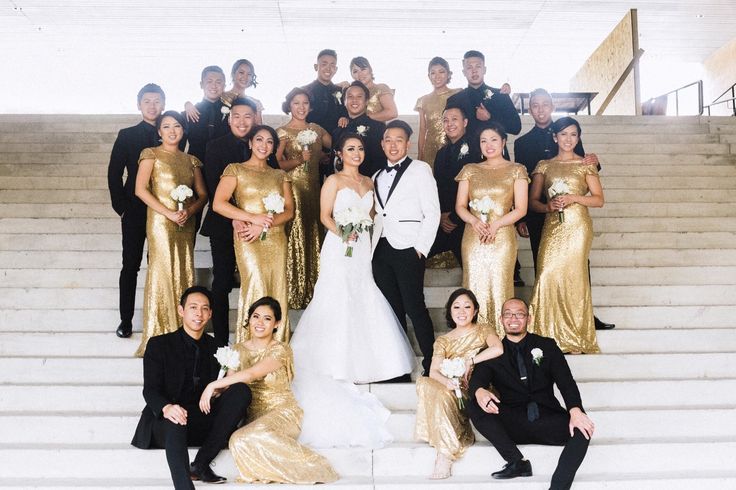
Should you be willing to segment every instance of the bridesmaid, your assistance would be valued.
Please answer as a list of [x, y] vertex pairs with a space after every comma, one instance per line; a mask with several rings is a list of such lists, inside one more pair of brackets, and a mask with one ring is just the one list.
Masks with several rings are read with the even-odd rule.
[[[156, 127], [163, 143], [159, 147], [145, 149], [141, 152], [135, 186], [135, 193], [147, 206], [146, 236], [148, 243], [148, 269], [144, 292], [143, 317], [143, 333], [141, 343], [135, 354], [138, 358], [143, 356], [149, 338], [174, 331], [180, 326], [176, 308], [183, 291], [194, 284], [194, 254], [195, 220], [190, 218], [200, 212], [207, 200], [207, 194], [198, 159], [179, 150], [178, 146], [184, 135], [185, 120], [177, 111], [167, 111], [158, 118]], [[184, 184], [194, 191], [194, 197], [187, 199], [183, 210], [177, 211], [178, 204], [171, 196], [172, 189]]]
[[[502, 154], [508, 137], [500, 124], [491, 122], [480, 133], [480, 150], [484, 160], [480, 163], [465, 165], [455, 180], [459, 182], [455, 212], [466, 223], [462, 240], [463, 286], [476, 292], [480, 306], [479, 317], [481, 323], [493, 325], [500, 337], [504, 335], [503, 329], [498, 321], [504, 301], [514, 296], [514, 267], [517, 255], [517, 241], [514, 224], [526, 214], [529, 178], [524, 166], [504, 159]], [[485, 214], [470, 209], [470, 201], [491, 198], [491, 209]]]
[[[502, 343], [491, 326], [478, 324], [479, 304], [472, 291], [460, 288], [454, 291], [450, 296], [445, 307], [445, 316], [450, 332], [439, 337], [435, 342], [429, 377], [421, 377], [417, 379], [416, 387], [418, 398], [417, 416], [415, 430], [415, 437], [430, 444], [437, 452], [434, 470], [430, 479], [444, 479], [450, 477], [453, 462], [462, 457], [466, 449], [474, 443], [474, 435], [470, 423], [464, 410], [460, 410], [455, 392], [457, 385], [455, 381], [443, 375], [440, 370], [442, 363], [445, 359], [463, 358], [466, 364], [466, 378], [475, 363], [498, 357], [503, 353]], [[463, 397], [468, 398], [467, 386], [461, 386]]]
[[399, 114], [394, 99], [394, 90], [382, 83], [376, 84], [374, 80], [373, 70], [368, 60], [365, 57], [359, 56], [352, 59], [350, 63], [351, 76], [355, 80], [362, 82], [369, 89], [369, 96], [366, 113], [370, 118], [377, 121], [386, 122], [396, 118]]
[[[239, 97], [245, 98], [251, 100], [257, 108], [255, 116], [255, 124], [262, 125], [262, 118], [263, 106], [260, 101], [252, 97], [245, 95], [245, 89], [251, 86], [255, 88], [258, 84], [253, 64], [248, 59], [239, 59], [234, 64], [231, 71], [231, 75], [232, 85], [231, 89], [223, 93], [220, 99], [225, 106], [230, 107], [233, 100]], [[185, 104], [185, 110], [187, 119], [194, 122], [198, 121], [200, 114], [195, 105], [188, 101]]]
[[[226, 167], [216, 190], [213, 202], [213, 211], [228, 218], [246, 222], [245, 230], [234, 232], [234, 244], [241, 285], [237, 321], [236, 342], [243, 342], [249, 334], [245, 327], [247, 319], [247, 305], [265, 295], [271, 295], [281, 303], [286, 304], [288, 288], [286, 278], [287, 242], [284, 226], [294, 215], [294, 204], [289, 177], [285, 172], [268, 166], [267, 160], [279, 143], [279, 139], [274, 128], [256, 124], [245, 137], [251, 149], [251, 158], [243, 163], [233, 163]], [[268, 216], [262, 199], [271, 193], [277, 193], [284, 198], [284, 212]], [[279, 341], [288, 342], [290, 335], [288, 314], [276, 336]], [[260, 241], [260, 233], [267, 228], [265, 239]], [[234, 198], [235, 206], [229, 201]]]
[[210, 412], [210, 401], [216, 391], [237, 383], [246, 383], [251, 389], [253, 398], [248, 411], [247, 424], [234, 432], [230, 438], [229, 447], [240, 474], [239, 481], [250, 483], [279, 483], [308, 484], [333, 482], [339, 478], [327, 459], [297, 442], [304, 413], [297, 403], [290, 388], [293, 377], [293, 356], [290, 347], [274, 338], [274, 332], [284, 328], [281, 323], [282, 311], [278, 301], [270, 297], [263, 297], [252, 304], [248, 310], [248, 326], [251, 338], [234, 346], [240, 357], [239, 370], [219, 380], [211, 382], [205, 389], [200, 400], [200, 408], [205, 414]]
[[[304, 309], [311, 300], [319, 269], [320, 243], [322, 235], [319, 222], [319, 197], [320, 193], [319, 172], [322, 148], [331, 148], [331, 136], [321, 127], [314, 123], [307, 123], [306, 119], [310, 109], [310, 96], [303, 88], [295, 88], [290, 91], [282, 105], [283, 112], [291, 115], [291, 121], [276, 130], [280, 141], [276, 154], [279, 165], [288, 175], [291, 181], [295, 205], [295, 214], [288, 231], [287, 280], [289, 289], [288, 304], [290, 308]], [[316, 136], [315, 141], [306, 147], [299, 143], [299, 135], [304, 131], [313, 131]]]
[[[531, 207], [535, 212], [546, 213], [538, 255], [537, 275], [530, 303], [530, 314], [532, 318], [531, 332], [554, 338], [564, 353], [599, 353], [593, 317], [588, 261], [593, 236], [592, 223], [588, 211], [588, 207], [603, 207], [604, 197], [596, 166], [583, 164], [583, 156], [573, 152], [580, 138], [581, 128], [578, 122], [570, 117], [564, 117], [552, 124], [551, 129], [560, 151], [554, 159], [540, 161], [533, 172], [531, 191]], [[557, 181], [565, 182], [570, 193], [552, 198], [546, 203], [542, 203], [542, 194], [549, 194], [549, 188]]]
[[416, 103], [414, 110], [419, 113], [419, 122], [418, 159], [427, 162], [433, 168], [437, 151], [446, 143], [446, 139], [442, 119], [447, 100], [452, 95], [463, 89], [457, 88], [452, 89], [447, 86], [451, 78], [452, 73], [446, 60], [441, 57], [435, 57], [429, 62], [428, 71], [428, 77], [433, 87], [433, 91], [419, 98]]

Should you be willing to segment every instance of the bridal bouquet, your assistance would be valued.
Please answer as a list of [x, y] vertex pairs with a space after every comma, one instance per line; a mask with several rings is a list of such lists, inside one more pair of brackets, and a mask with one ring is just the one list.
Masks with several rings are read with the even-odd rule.
[[440, 373], [454, 381], [456, 387], [454, 391], [458, 401], [458, 406], [460, 410], [465, 409], [463, 394], [460, 388], [460, 379], [464, 376], [466, 369], [466, 363], [464, 359], [459, 357], [451, 359], [444, 359], [440, 367]]
[[[182, 211], [184, 208], [184, 204], [187, 199], [193, 196], [193, 192], [192, 189], [185, 185], [180, 185], [171, 190], [170, 197], [177, 203], [178, 211]], [[179, 229], [183, 228], [180, 224]]]
[[334, 216], [338, 231], [343, 241], [347, 246], [345, 256], [352, 257], [353, 245], [357, 242], [357, 238], [354, 238], [356, 233], [358, 234], [364, 231], [368, 231], [372, 234], [373, 226], [373, 222], [368, 211], [360, 208], [350, 207], [335, 213]]
[[238, 352], [227, 346], [223, 347], [219, 347], [214, 355], [221, 367], [218, 376], [218, 380], [224, 377], [228, 370], [237, 370], [239, 366], [240, 361]]
[[[273, 217], [274, 214], [278, 214], [284, 212], [285, 199], [277, 192], [272, 192], [262, 199], [262, 201], [269, 217]], [[264, 227], [260, 235], [260, 239], [261, 241], [265, 240], [268, 229], [268, 227]]]
[[[308, 147], [316, 142], [318, 138], [317, 132], [311, 129], [306, 129], [299, 132], [296, 137], [297, 143], [302, 147], [302, 151], [308, 149]], [[304, 164], [304, 171], [308, 173], [308, 164], [306, 161]]]
[[[550, 200], [557, 196], [562, 195], [567, 195], [572, 193], [567, 183], [564, 179], [556, 178], [552, 182], [551, 186], [548, 189], [548, 195]], [[560, 210], [558, 213], [559, 222], [563, 224], [565, 220], [564, 215], [564, 210]]]
[[469, 207], [474, 210], [480, 214], [481, 221], [484, 223], [488, 223], [488, 217], [493, 210], [498, 214], [503, 215], [504, 213], [502, 207], [494, 202], [489, 196], [486, 196], [481, 199], [474, 199], [469, 202]]

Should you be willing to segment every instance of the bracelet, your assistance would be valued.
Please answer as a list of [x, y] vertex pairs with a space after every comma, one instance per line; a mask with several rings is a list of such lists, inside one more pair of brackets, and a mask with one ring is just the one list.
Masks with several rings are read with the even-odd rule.
[[472, 356], [470, 360], [471, 360], [471, 364], [474, 365], [475, 365], [475, 356]]

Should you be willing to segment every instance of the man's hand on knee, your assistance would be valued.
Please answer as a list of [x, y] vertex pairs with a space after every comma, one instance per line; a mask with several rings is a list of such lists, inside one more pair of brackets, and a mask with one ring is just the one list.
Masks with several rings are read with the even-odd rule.
[[497, 405], [501, 401], [492, 392], [488, 390], [483, 388], [479, 388], [475, 393], [476, 400], [481, 409], [487, 413], [494, 414], [498, 414], [499, 410]]
[[574, 437], [574, 429], [577, 428], [583, 435], [588, 440], [592, 437], [595, 426], [591, 419], [578, 407], [575, 407], [570, 410], [570, 419], [569, 426], [570, 436]]
[[168, 404], [162, 408], [163, 417], [173, 423], [180, 425], [187, 425], [187, 411], [177, 404]]

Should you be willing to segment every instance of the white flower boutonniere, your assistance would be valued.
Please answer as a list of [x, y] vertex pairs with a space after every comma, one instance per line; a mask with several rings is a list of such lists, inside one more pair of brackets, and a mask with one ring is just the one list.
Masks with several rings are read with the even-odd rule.
[[338, 90], [339, 91], [334, 92], [333, 95], [337, 102], [337, 103], [341, 105], [342, 103], [342, 92]]
[[230, 113], [230, 107], [226, 105], [223, 105], [221, 108], [222, 120], [224, 120]]
[[535, 348], [531, 350], [531, 354], [535, 365], [540, 366], [542, 361], [544, 357], [543, 355], [543, 351], [539, 348]]
[[463, 143], [460, 148], [459, 152], [458, 159], [459, 160], [468, 155], [469, 151], [469, 147], [467, 143]]
[[485, 91], [485, 95], [484, 99], [489, 100], [492, 98], [494, 94], [493, 93], [490, 89], [486, 89]]
[[365, 137], [369, 128], [368, 126], [362, 125], [358, 125], [356, 129], [357, 134], [358, 134], [363, 137]]

